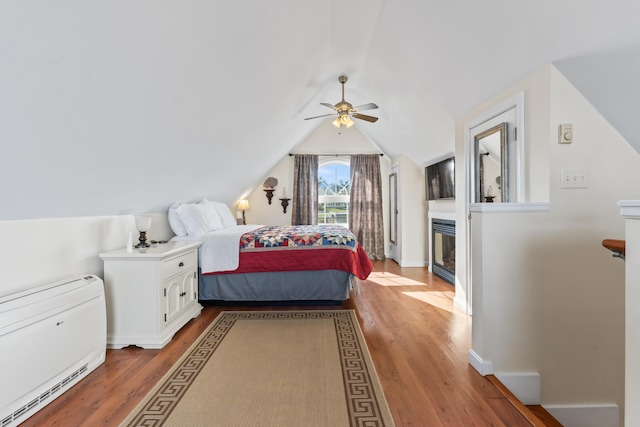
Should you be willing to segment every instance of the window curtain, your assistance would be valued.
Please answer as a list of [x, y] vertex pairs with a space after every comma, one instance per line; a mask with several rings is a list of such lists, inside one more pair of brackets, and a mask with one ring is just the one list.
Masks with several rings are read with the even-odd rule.
[[292, 225], [316, 225], [318, 220], [318, 155], [294, 155], [294, 181], [292, 207]]
[[351, 178], [351, 186], [349, 212], [349, 227], [370, 258], [374, 260], [381, 260], [385, 258], [384, 251], [384, 241], [382, 195], [382, 182], [380, 168], [380, 155], [353, 155], [350, 160]]

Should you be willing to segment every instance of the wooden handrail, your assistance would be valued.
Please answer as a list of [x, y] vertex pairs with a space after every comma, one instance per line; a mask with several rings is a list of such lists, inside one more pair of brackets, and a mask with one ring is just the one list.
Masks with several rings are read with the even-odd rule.
[[613, 256], [616, 257], [625, 258], [626, 246], [626, 242], [623, 240], [610, 239], [606, 239], [602, 241], [602, 245], [613, 253]]

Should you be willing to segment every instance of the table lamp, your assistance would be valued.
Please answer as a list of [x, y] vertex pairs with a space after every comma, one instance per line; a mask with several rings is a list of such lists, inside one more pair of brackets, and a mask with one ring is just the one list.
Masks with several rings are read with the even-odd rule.
[[139, 232], [139, 243], [134, 248], [145, 248], [150, 246], [146, 241], [146, 233], [149, 229], [151, 224], [152, 216], [150, 215], [134, 215], [136, 228]]

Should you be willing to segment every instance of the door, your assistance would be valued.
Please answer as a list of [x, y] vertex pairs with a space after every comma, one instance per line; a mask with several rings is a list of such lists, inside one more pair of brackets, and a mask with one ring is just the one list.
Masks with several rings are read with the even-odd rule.
[[183, 281], [183, 299], [184, 297], [183, 306], [185, 309], [191, 305], [197, 302], [197, 296], [198, 286], [197, 273], [194, 271], [184, 275]]
[[164, 319], [165, 325], [172, 321], [180, 312], [182, 308], [182, 275], [178, 275], [166, 280], [164, 284]]

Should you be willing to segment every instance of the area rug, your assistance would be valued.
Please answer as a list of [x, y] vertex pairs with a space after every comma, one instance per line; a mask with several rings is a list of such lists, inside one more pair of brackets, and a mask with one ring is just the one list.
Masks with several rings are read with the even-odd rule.
[[393, 426], [393, 420], [385, 399], [361, 330], [353, 310], [330, 310], [326, 311], [269, 311], [249, 312], [223, 311], [120, 426], [160, 426], [257, 427], [312, 426], [316, 427]]

